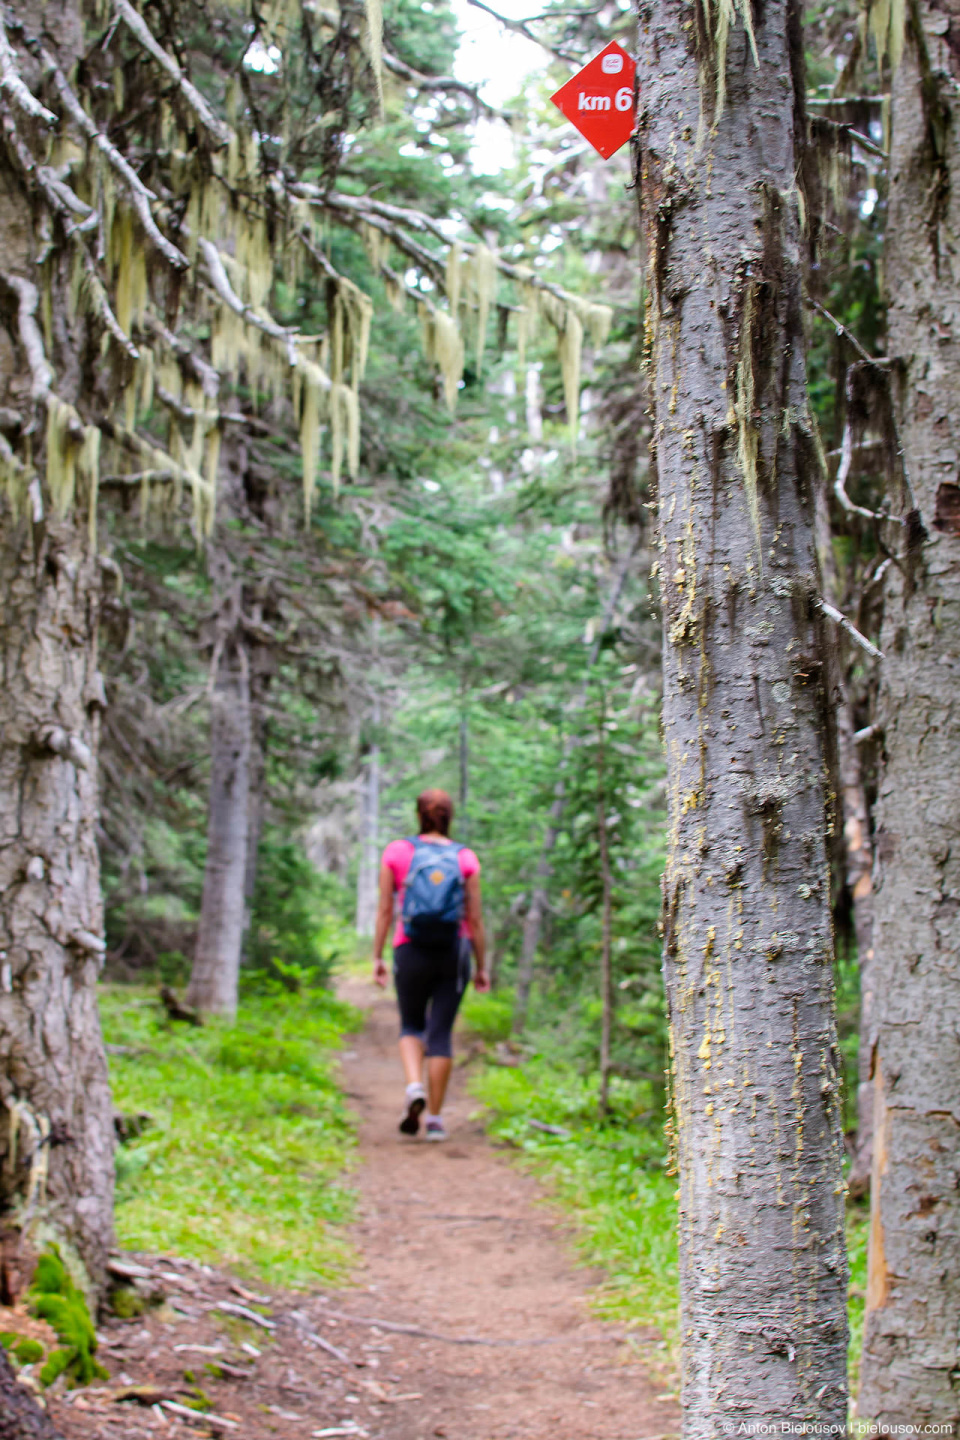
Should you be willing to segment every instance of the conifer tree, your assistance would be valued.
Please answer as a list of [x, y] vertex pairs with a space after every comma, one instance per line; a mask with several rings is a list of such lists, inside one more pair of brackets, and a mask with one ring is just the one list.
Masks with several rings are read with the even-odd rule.
[[897, 471], [885, 582], [881, 680], [878, 708], [882, 753], [876, 817], [877, 882], [874, 931], [875, 1043], [870, 1048], [875, 1098], [869, 1265], [859, 1413], [886, 1428], [932, 1424], [956, 1429], [960, 1416], [957, 1382], [957, 1336], [960, 1319], [960, 1215], [957, 1156], [960, 1097], [960, 713], [956, 678], [960, 664], [960, 493], [956, 466], [960, 295], [953, 250], [960, 203], [955, 172], [960, 165], [960, 121], [955, 103], [960, 71], [949, 14], [923, 2], [906, 9], [876, 7], [872, 18], [881, 62], [888, 51], [893, 71], [887, 257], [889, 352], [897, 434]]
[[833, 950], [828, 859], [826, 636], [815, 550], [813, 496], [821, 475], [807, 394], [802, 313], [804, 74], [800, 10], [794, 2], [689, 7], [678, 0], [643, 0], [639, 7], [639, 176], [647, 261], [647, 329], [655, 407], [654, 442], [659, 491], [665, 738], [668, 772], [668, 854], [663, 897], [664, 961], [670, 1019], [679, 1193], [682, 1377], [685, 1435], [714, 1440], [720, 1423], [845, 1425], [847, 1335], [838, 1067], [833, 1006]]

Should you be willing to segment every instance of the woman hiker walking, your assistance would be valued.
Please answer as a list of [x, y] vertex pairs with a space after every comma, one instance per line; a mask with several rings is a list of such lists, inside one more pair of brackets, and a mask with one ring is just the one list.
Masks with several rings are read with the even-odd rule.
[[[471, 947], [476, 957], [475, 988], [483, 993], [491, 987], [485, 968], [485, 939], [480, 896], [480, 865], [475, 852], [452, 841], [448, 835], [455, 807], [444, 790], [432, 789], [423, 792], [416, 800], [420, 834], [416, 837], [388, 843], [382, 858], [374, 946], [374, 979], [377, 986], [386, 987], [389, 973], [383, 959], [384, 946], [396, 913], [397, 920], [393, 938], [394, 975], [401, 1021], [400, 1054], [407, 1085], [400, 1130], [405, 1135], [417, 1136], [421, 1116], [426, 1108], [425, 1135], [430, 1142], [447, 1139], [440, 1113], [452, 1067], [452, 1029], [470, 974]], [[427, 1059], [427, 1090], [422, 1083], [423, 1059]]]

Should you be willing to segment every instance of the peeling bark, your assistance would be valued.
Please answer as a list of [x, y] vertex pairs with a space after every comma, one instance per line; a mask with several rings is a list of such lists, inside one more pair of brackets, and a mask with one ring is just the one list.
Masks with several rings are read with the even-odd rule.
[[887, 571], [879, 717], [884, 741], [877, 811], [875, 1126], [870, 1257], [859, 1411], [882, 1425], [960, 1424], [960, 1392], [957, 1387], [960, 1309], [960, 718], [960, 539], [952, 519], [960, 437], [960, 273], [954, 241], [960, 219], [960, 65], [957, 58], [960, 10], [953, 0], [940, 8], [922, 3], [911, 9], [906, 50], [894, 79], [887, 259], [890, 354], [898, 359], [897, 413], [909, 488], [901, 553]]
[[644, 0], [639, 6], [639, 148], [641, 207], [649, 258], [648, 339], [655, 406], [669, 820], [663, 919], [679, 1181], [682, 1386], [685, 1436], [714, 1440], [720, 1423], [845, 1425], [847, 1328], [838, 1060], [834, 1016], [826, 768], [828, 709], [812, 502], [819, 477], [806, 394], [796, 151], [804, 94], [799, 12], [790, 0], [752, 8], [757, 58], [739, 21], [725, 42], [726, 103], [712, 127], [719, 45], [705, 31], [714, 9], [692, 10], [680, 0]]
[[[0, 1013], [0, 1094], [6, 1111], [0, 1127], [0, 1228], [29, 1234], [44, 1225], [81, 1260], [94, 1284], [101, 1280], [112, 1239], [113, 1157], [112, 1107], [97, 1009], [96, 983], [105, 950], [96, 840], [99, 711], [105, 703], [96, 640], [100, 586], [96, 556], [90, 556], [83, 525], [74, 518], [14, 528], [5, 516], [0, 535]], [[10, 1293], [29, 1280], [9, 1246], [4, 1246], [4, 1286]]]

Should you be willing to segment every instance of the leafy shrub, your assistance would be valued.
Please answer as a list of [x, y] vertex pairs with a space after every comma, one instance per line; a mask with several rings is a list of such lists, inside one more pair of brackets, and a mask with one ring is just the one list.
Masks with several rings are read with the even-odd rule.
[[151, 1113], [157, 1122], [145, 1137], [132, 1138], [119, 1154], [116, 1224], [120, 1242], [133, 1248], [175, 1252], [206, 1261], [228, 1263], [252, 1275], [298, 1287], [343, 1276], [345, 1246], [333, 1228], [349, 1217], [351, 1201], [343, 1180], [352, 1142], [352, 1126], [331, 1073], [331, 1058], [346, 1031], [358, 1023], [357, 1013], [322, 990], [247, 994], [234, 1023], [211, 1018], [201, 1030], [170, 1028], [151, 991], [111, 985], [101, 991], [101, 1011], [106, 1039], [129, 1052], [111, 1055], [111, 1076], [116, 1104], [125, 1111]]
[[463, 1022], [468, 1030], [490, 1043], [508, 1040], [511, 1032], [513, 1017], [513, 995], [509, 992], [499, 991], [495, 993], [479, 994], [471, 989], [466, 996], [461, 1007]]

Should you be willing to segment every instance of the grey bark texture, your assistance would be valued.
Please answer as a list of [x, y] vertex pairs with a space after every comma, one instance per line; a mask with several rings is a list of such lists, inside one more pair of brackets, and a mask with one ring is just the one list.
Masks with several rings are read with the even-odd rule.
[[[113, 1115], [95, 989], [105, 950], [96, 838], [99, 719], [106, 697], [96, 658], [101, 571], [76, 510], [59, 519], [42, 484], [45, 411], [54, 377], [60, 397], [76, 405], [82, 384], [81, 358], [90, 345], [82, 319], [69, 319], [70, 254], [54, 253], [40, 273], [36, 255], [45, 233], [4, 148], [0, 149], [0, 403], [5, 415], [3, 446], [9, 435], [40, 469], [29, 485], [30, 518], [16, 523], [0, 495], [0, 1101], [0, 1298], [10, 1300], [31, 1280], [32, 1246], [54, 1238], [84, 1269], [92, 1291], [102, 1283], [113, 1236]], [[20, 4], [17, 17], [36, 30], [44, 24], [65, 69], [83, 52], [83, 27], [75, 4]], [[30, 303], [48, 288], [52, 322], [46, 335]], [[27, 79], [38, 78], [31, 60]]]
[[[649, 268], [647, 321], [655, 408], [654, 440], [659, 486], [665, 740], [668, 770], [668, 854], [664, 885], [664, 965], [669, 1008], [679, 1193], [683, 1433], [691, 1440], [714, 1440], [724, 1423], [846, 1425], [846, 1273], [838, 1060], [834, 1018], [825, 733], [828, 719], [812, 502], [819, 476], [806, 393], [797, 181], [804, 86], [799, 10], [787, 0], [752, 8], [756, 64], [740, 18], [721, 39], [703, 29], [704, 14], [677, 0], [645, 0], [639, 6], [639, 179]], [[725, 105], [716, 119], [718, 52], [725, 51]]]
[[883, 1425], [959, 1424], [958, 1333], [960, 1326], [960, 707], [960, 492], [957, 469], [960, 440], [960, 269], [954, 237], [960, 224], [960, 76], [956, 50], [960, 21], [956, 2], [937, 9], [922, 3], [910, 8], [904, 58], [894, 78], [888, 226], [889, 352], [897, 361], [897, 412], [908, 486], [904, 499], [905, 523], [896, 564], [888, 566], [882, 645], [885, 654], [879, 703], [883, 750], [876, 820], [877, 882], [875, 904], [877, 1021], [874, 1051], [875, 1121], [870, 1255], [859, 1412]]
[[[44, 1227], [80, 1258], [94, 1284], [102, 1279], [112, 1238], [113, 1160], [112, 1107], [95, 991], [105, 949], [96, 836], [99, 713], [106, 700], [97, 664], [99, 573], [81, 522], [73, 518], [13, 526], [5, 515], [0, 530], [0, 1057], [0, 1096], [7, 1112], [0, 1127], [0, 1229], [11, 1233]], [[30, 1279], [29, 1272], [17, 1274], [16, 1246], [4, 1245], [3, 1288], [11, 1294]]]
[[239, 969], [245, 922], [245, 882], [248, 853], [249, 799], [252, 722], [250, 696], [250, 666], [247, 651], [234, 626], [230, 628], [217, 658], [211, 708], [211, 770], [207, 837], [208, 843], [197, 945], [186, 999], [201, 1012], [234, 1015], [237, 1009]]

